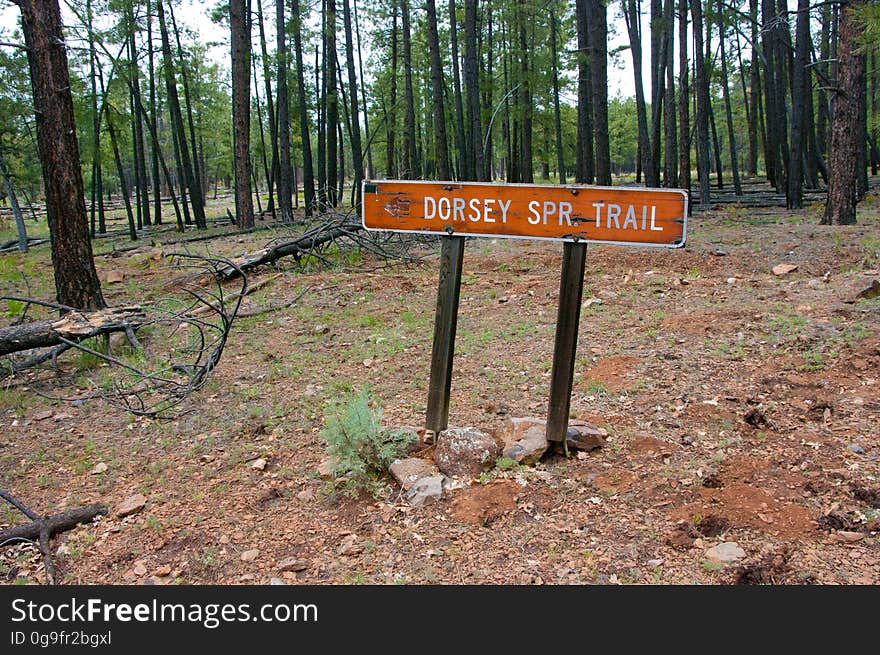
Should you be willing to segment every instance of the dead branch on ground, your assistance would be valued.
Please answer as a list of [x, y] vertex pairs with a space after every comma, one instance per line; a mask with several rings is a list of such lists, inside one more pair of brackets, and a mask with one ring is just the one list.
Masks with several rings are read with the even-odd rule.
[[[151, 305], [114, 308], [88, 313], [70, 311], [61, 318], [37, 320], [0, 329], [0, 354], [7, 357], [9, 379], [51, 358], [55, 363], [59, 355], [68, 350], [78, 350], [83, 356], [106, 365], [103, 370], [90, 368], [83, 374], [92, 387], [90, 391], [76, 398], [57, 398], [39, 389], [39, 384], [30, 385], [35, 392], [56, 400], [72, 401], [99, 398], [136, 415], [153, 417], [167, 414], [193, 392], [202, 388], [220, 359], [242, 299], [248, 292], [247, 278], [240, 274], [240, 291], [229, 295], [220, 283], [218, 270], [235, 266], [226, 260], [187, 254], [171, 255], [176, 270], [196, 272], [183, 275], [177, 296], [160, 299]], [[6, 295], [0, 299], [26, 303], [25, 307], [40, 305], [62, 310], [68, 309], [50, 303]], [[122, 332], [125, 341], [114, 346], [111, 337]], [[204, 280], [212, 280], [213, 288], [201, 285]], [[102, 338], [96, 344], [87, 341], [97, 336]], [[119, 352], [110, 354], [113, 347]]]
[[80, 524], [92, 521], [96, 516], [108, 514], [108, 510], [103, 504], [93, 504], [85, 507], [68, 510], [57, 514], [40, 517], [8, 492], [0, 488], [0, 496], [32, 521], [27, 524], [10, 527], [0, 531], [0, 547], [19, 541], [36, 542], [44, 559], [44, 564], [49, 584], [55, 584], [56, 580], [54, 564], [52, 559], [50, 547], [50, 539], [54, 534], [72, 529]]

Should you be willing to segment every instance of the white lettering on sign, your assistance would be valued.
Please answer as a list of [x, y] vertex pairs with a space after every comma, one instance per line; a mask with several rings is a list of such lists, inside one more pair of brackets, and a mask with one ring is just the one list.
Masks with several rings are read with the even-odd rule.
[[546, 201], [542, 202], [535, 200], [529, 202], [528, 207], [530, 215], [526, 218], [531, 225], [548, 224], [548, 219], [555, 218], [560, 226], [564, 225], [571, 226], [572, 203], [566, 201], [562, 201], [558, 203], [551, 201]]
[[[463, 223], [472, 222], [497, 223], [506, 224], [512, 200], [503, 200], [492, 198], [472, 198], [468, 200], [459, 197], [433, 196], [424, 196], [424, 220], [438, 219], [442, 221]], [[625, 230], [664, 231], [663, 225], [656, 225], [657, 206], [652, 205], [619, 204], [600, 201], [591, 203], [595, 210], [595, 227], [610, 229]], [[530, 225], [542, 225], [555, 224], [559, 226], [576, 226], [581, 217], [573, 217], [573, 204], [567, 201], [532, 200], [528, 204], [526, 218]]]
[[[623, 209], [620, 205], [612, 203], [607, 204], [602, 200], [591, 204], [596, 209], [595, 222], [596, 227], [602, 227], [603, 211], [604, 207], [605, 227], [609, 229], [613, 227], [617, 229], [630, 229], [638, 230], [639, 226], [637, 221], [635, 205], [628, 205], [626, 210], [622, 228], [619, 221]], [[663, 231], [664, 227], [655, 225], [656, 213], [656, 206], [641, 205], [641, 230]], [[648, 212], [650, 208], [650, 222], [648, 222]]]
[[443, 221], [460, 222], [478, 222], [495, 223], [497, 213], [495, 206], [500, 210], [500, 222], [506, 225], [508, 211], [512, 200], [507, 201], [490, 198], [472, 198], [468, 203], [462, 198], [449, 198], [442, 195], [439, 199], [431, 196], [424, 196], [424, 220], [431, 220], [437, 218]]

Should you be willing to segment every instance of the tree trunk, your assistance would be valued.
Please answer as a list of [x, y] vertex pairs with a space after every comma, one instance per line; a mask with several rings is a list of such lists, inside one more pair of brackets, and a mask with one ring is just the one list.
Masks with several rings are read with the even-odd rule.
[[460, 67], [458, 41], [458, 24], [455, 0], [449, 0], [450, 33], [453, 76], [453, 91], [455, 111], [455, 130], [456, 146], [458, 151], [457, 166], [459, 179], [464, 179], [466, 150], [465, 126]]
[[[92, 146], [93, 150], [92, 157], [91, 197], [90, 210], [90, 234], [93, 238], [96, 233], [96, 216], [98, 205], [103, 203], [101, 184], [100, 142], [101, 118], [97, 98], [97, 77], [96, 70], [97, 56], [95, 46], [95, 40], [93, 32], [93, 20], [92, 1], [88, 0], [86, 7], [87, 30], [89, 39], [89, 65], [91, 86], [92, 114]], [[107, 230], [102, 211], [98, 232], [103, 233]]]
[[[267, 47], [262, 0], [257, 0], [257, 14], [262, 60], [263, 77], [265, 86], [271, 155], [271, 165], [266, 173], [268, 198], [267, 205], [267, 211], [275, 218], [275, 187], [277, 183], [280, 168], [279, 157], [279, 147], [276, 109], [272, 89], [270, 60]], [[257, 83], [255, 78], [255, 88]]]
[[592, 103], [591, 92], [592, 78], [590, 62], [589, 35], [589, 10], [587, 4], [588, 0], [576, 0], [577, 62], [578, 70], [577, 143], [576, 172], [575, 176], [577, 182], [591, 184], [594, 179], [594, 156], [592, 122]]
[[277, 93], [278, 120], [277, 125], [279, 140], [279, 165], [277, 185], [278, 193], [278, 204], [282, 223], [291, 223], [293, 219], [292, 198], [292, 174], [288, 86], [287, 81], [288, 71], [285, 8], [284, 0], [276, 0], [276, 53], [278, 69]]
[[695, 118], [697, 135], [697, 166], [700, 189], [700, 209], [708, 209], [710, 205], [709, 124], [709, 115], [710, 103], [708, 83], [704, 58], [703, 41], [703, 23], [701, 2], [697, 0], [691, 2], [691, 10], [693, 26], [695, 67], [695, 76], [694, 83], [696, 99], [696, 114]]
[[0, 149], [0, 176], [2, 176], [11, 209], [16, 225], [18, 241], [18, 250], [21, 252], [27, 252], [28, 248], [28, 239], [26, 231], [26, 225], [19, 206], [12, 181], [9, 176], [9, 172], [3, 158], [2, 149]]
[[254, 227], [254, 217], [251, 187], [250, 138], [250, 70], [251, 32], [250, 1], [246, 0], [229, 0], [231, 60], [232, 82], [233, 146], [233, 163], [235, 183], [236, 224], [240, 230], [248, 230]]
[[[146, 8], [147, 20], [148, 78], [150, 98], [150, 111], [147, 118], [148, 130], [153, 134], [157, 132], [157, 111], [155, 77], [154, 52], [152, 34], [152, 25], [151, 0], [147, 0]], [[161, 195], [161, 181], [159, 169], [159, 160], [161, 155], [156, 140], [151, 139], [151, 175], [153, 190], [153, 224], [158, 225], [162, 224]], [[173, 193], [169, 185], [169, 193]]]
[[858, 152], [859, 141], [864, 139], [864, 132], [860, 128], [861, 96], [864, 88], [865, 68], [865, 57], [859, 50], [859, 39], [863, 29], [852, 14], [852, 8], [862, 4], [851, 0], [846, 0], [841, 4], [838, 22], [837, 65], [838, 84], [835, 95], [835, 107], [831, 123], [831, 142], [829, 150], [829, 187], [825, 210], [821, 223], [828, 225], [838, 225], [855, 224], [858, 180]]
[[[525, 183], [533, 183], [532, 116], [533, 109], [529, 63], [530, 59], [530, 50], [526, 32], [529, 14], [526, 4], [526, 0], [520, 1], [519, 21], [520, 69], [519, 108], [521, 113], [520, 156], [520, 166], [519, 181]], [[477, 165], [480, 170], [479, 155], [481, 144], [477, 143], [478, 153]], [[475, 129], [479, 128], [478, 111]]]
[[[192, 204], [194, 220], [197, 228], [202, 229], [207, 227], [204, 209], [203, 176], [202, 176], [199, 153], [196, 142], [195, 130], [193, 118], [193, 109], [186, 65], [186, 61], [174, 15], [173, 4], [169, 3], [169, 13], [176, 42], [182, 83], [186, 105], [187, 124], [192, 156], [192, 164], [188, 171], [191, 176], [190, 200]], [[186, 134], [183, 130], [182, 121], [180, 136], [182, 144], [186, 145]]]
[[674, 52], [675, 14], [674, 10], [675, 0], [666, 0], [664, 12], [665, 52], [666, 59], [665, 66], [666, 80], [664, 92], [664, 159], [665, 163], [664, 178], [664, 186], [674, 189], [678, 184], [677, 169], [678, 165], [676, 119], [676, 108], [674, 70]]
[[300, 133], [302, 145], [304, 206], [305, 216], [310, 217], [315, 206], [315, 184], [306, 95], [303, 59], [302, 34], [301, 28], [302, 18], [299, 0], [293, 0], [292, 7], [293, 33], [297, 73], [297, 83], [299, 102], [299, 111]]
[[[350, 138], [353, 176], [352, 185], [353, 206], [357, 207], [360, 202], [361, 182], [364, 178], [364, 167], [360, 129], [358, 95], [356, 73], [354, 61], [354, 50], [351, 12], [349, 0], [343, 0], [343, 17], [345, 37], [346, 60], [349, 88], [349, 97], [351, 132]], [[444, 133], [444, 147], [445, 145], [445, 131]]]
[[678, 12], [679, 38], [680, 45], [679, 84], [679, 185], [690, 191], [691, 183], [690, 132], [689, 101], [690, 94], [689, 89], [689, 68], [687, 50], [688, 38], [688, 0], [680, 0]]
[[654, 177], [653, 148], [648, 130], [642, 73], [641, 22], [640, 2], [636, 0], [624, 0], [623, 9], [624, 17], [628, 33], [633, 66], [638, 132], [638, 158], [641, 164], [641, 168], [645, 173], [646, 186], [653, 187], [659, 186], [659, 180]]
[[386, 178], [391, 179], [397, 178], [396, 155], [396, 142], [397, 114], [396, 110], [397, 100], [398, 43], [397, 6], [396, 1], [392, 6], [392, 26], [390, 38], [390, 77], [389, 106], [386, 115]]
[[611, 185], [610, 148], [608, 130], [608, 87], [607, 64], [607, 9], [604, 0], [587, 0], [590, 24], [591, 81], [592, 85], [593, 131], [595, 151], [595, 161], [596, 183], [600, 185]]
[[367, 86], [366, 79], [364, 73], [362, 45], [356, 1], [353, 7], [353, 15], [358, 54], [358, 63], [361, 83], [362, 107], [364, 118], [364, 133], [367, 137], [366, 148], [366, 153], [367, 169], [366, 176], [371, 179], [375, 172], [373, 161], [370, 135], [369, 118], [369, 111], [366, 92]]
[[723, 0], [718, 0], [717, 9], [717, 20], [719, 35], [722, 91], [725, 108], [726, 121], [728, 134], [728, 141], [730, 156], [730, 163], [735, 195], [739, 196], [743, 194], [739, 173], [737, 150], [729, 88], [729, 81], [726, 57], [726, 33], [723, 10]]
[[[174, 61], [172, 56], [163, 6], [164, 0], [158, 0], [157, 7], [162, 43], [166, 87], [172, 124], [172, 130], [178, 154], [179, 184], [188, 189], [190, 201], [197, 226], [200, 221], [204, 222], [203, 205], [200, 201], [201, 197], [200, 185], [195, 175], [190, 156], [190, 151], [187, 142], [177, 88], [174, 70]], [[184, 213], [188, 218], [188, 211], [184, 201]], [[201, 209], [201, 218], [198, 216]]]
[[134, 165], [138, 204], [137, 210], [138, 228], [151, 223], [150, 216], [150, 208], [147, 179], [145, 147], [142, 119], [134, 107], [142, 103], [142, 97], [140, 85], [140, 73], [137, 61], [137, 48], [135, 36], [135, 26], [133, 12], [129, 38], [131, 95], [133, 133], [134, 145]]
[[451, 180], [446, 130], [446, 124], [443, 94], [444, 86], [441, 57], [437, 24], [436, 8], [434, 0], [426, 0], [426, 24], [431, 76], [435, 153], [437, 169], [437, 180]]
[[45, 189], [47, 220], [52, 238], [52, 259], [55, 277], [56, 297], [60, 304], [81, 309], [99, 309], [105, 306], [98, 277], [93, 260], [84, 196], [65, 41], [62, 31], [60, 10], [57, 0], [16, 0], [22, 15], [22, 26], [26, 43], [36, 121], [37, 142]]
[[402, 163], [401, 179], [415, 179], [418, 175], [418, 168], [416, 152], [416, 134], [412, 62], [412, 44], [410, 22], [410, 9], [409, 0], [401, 0], [402, 32], [404, 59], [404, 123]]
[[793, 76], [791, 123], [791, 140], [786, 199], [788, 209], [799, 209], [803, 207], [803, 172], [805, 133], [805, 113], [806, 95], [813, 92], [808, 87], [809, 39], [809, 0], [798, 0], [798, 7], [796, 25], [796, 47]]
[[551, 9], [550, 17], [551, 21], [551, 59], [553, 92], [555, 145], [557, 157], [558, 180], [559, 184], [566, 184], [566, 177], [562, 138], [561, 114], [560, 109], [559, 91], [558, 58], [557, 42], [556, 38], [557, 26], [555, 14]]
[[[466, 101], [466, 143], [465, 170], [463, 179], [470, 180], [476, 180], [482, 167], [482, 132], [480, 116], [479, 77], [479, 67], [477, 41], [477, 0], [465, 0], [465, 51], [464, 70]], [[523, 62], [527, 61], [523, 54]]]
[[336, 78], [336, 0], [325, 0], [325, 7], [326, 23], [323, 36], [325, 51], [324, 57], [325, 91], [325, 127], [327, 167], [326, 177], [327, 181], [327, 202], [330, 207], [337, 207], [339, 196], [337, 186], [340, 177], [344, 177], [338, 167], [339, 145], [338, 141], [339, 119], [339, 103]]
[[663, 21], [663, 0], [650, 0], [651, 86], [651, 107], [652, 119], [651, 152], [650, 161], [652, 165], [650, 170], [646, 168], [646, 183], [650, 186], [660, 186], [661, 152], [664, 72], [666, 60]]

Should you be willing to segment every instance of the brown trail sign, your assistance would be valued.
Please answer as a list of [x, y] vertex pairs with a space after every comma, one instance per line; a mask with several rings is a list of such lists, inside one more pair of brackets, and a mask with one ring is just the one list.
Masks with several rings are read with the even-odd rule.
[[627, 244], [673, 248], [684, 245], [687, 214], [687, 193], [681, 190], [610, 187], [410, 181], [368, 181], [363, 184], [363, 222], [366, 229], [487, 237], [504, 237]]
[[568, 424], [587, 243], [599, 243], [653, 247], [678, 248], [685, 244], [689, 194], [684, 190], [564, 185], [502, 184], [467, 182], [403, 181], [364, 181], [362, 188], [362, 218], [365, 229], [443, 235], [437, 306], [427, 405], [426, 429], [436, 434], [447, 427], [456, 324], [465, 236], [540, 239], [565, 241], [547, 423], [547, 440], [564, 442]]

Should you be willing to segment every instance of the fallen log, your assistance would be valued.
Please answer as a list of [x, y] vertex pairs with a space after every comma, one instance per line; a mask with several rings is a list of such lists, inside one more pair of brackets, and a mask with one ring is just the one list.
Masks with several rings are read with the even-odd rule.
[[[18, 250], [18, 239], [7, 241], [0, 244], [0, 252], [9, 252]], [[49, 242], [49, 238], [28, 237], [27, 240], [28, 246], [38, 245], [44, 243]]]
[[218, 276], [224, 280], [233, 278], [255, 267], [271, 263], [283, 257], [308, 253], [313, 249], [344, 236], [350, 235], [363, 229], [360, 223], [352, 219], [346, 219], [339, 221], [334, 221], [324, 224], [297, 237], [229, 260], [232, 265], [218, 267]]
[[115, 332], [130, 332], [146, 319], [145, 312], [139, 305], [109, 308], [92, 312], [69, 312], [60, 318], [40, 320], [13, 326], [0, 327], [0, 356], [31, 349], [54, 346], [71, 341], [78, 342], [92, 337]]

